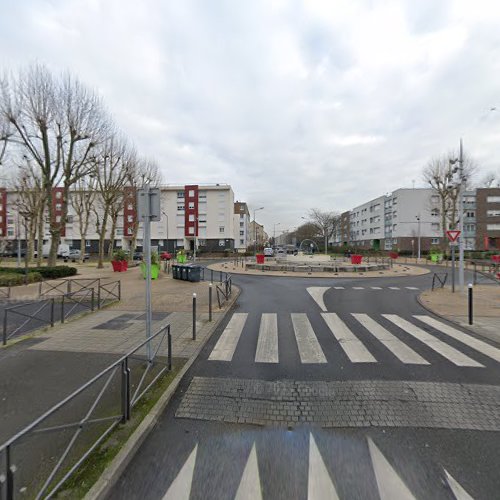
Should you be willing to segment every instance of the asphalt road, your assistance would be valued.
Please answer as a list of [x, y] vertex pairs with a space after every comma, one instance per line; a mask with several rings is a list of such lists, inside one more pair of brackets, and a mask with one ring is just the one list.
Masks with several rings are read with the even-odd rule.
[[500, 498], [500, 477], [497, 472], [500, 460], [500, 347], [430, 314], [416, 302], [417, 293], [430, 286], [431, 275], [417, 277], [368, 279], [325, 279], [234, 276], [235, 283], [243, 289], [235, 308], [219, 328], [185, 376], [172, 401], [119, 480], [109, 497], [114, 499], [157, 498], [361, 498], [483, 499]]

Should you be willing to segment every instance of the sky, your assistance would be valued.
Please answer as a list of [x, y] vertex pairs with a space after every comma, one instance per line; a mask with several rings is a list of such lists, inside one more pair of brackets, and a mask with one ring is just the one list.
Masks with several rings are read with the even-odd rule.
[[268, 232], [294, 229], [312, 209], [341, 212], [400, 187], [424, 187], [421, 171], [429, 159], [457, 148], [462, 136], [465, 150], [479, 164], [479, 177], [490, 171], [500, 172], [500, 3], [496, 0], [302, 0], [238, 0], [0, 0], [0, 70], [15, 70], [36, 61], [45, 64], [56, 73], [68, 69], [102, 96], [118, 125], [135, 144], [142, 155], [158, 161], [165, 184], [227, 183], [232, 186], [236, 200], [247, 201], [253, 218], [253, 209], [263, 207], [256, 215]]

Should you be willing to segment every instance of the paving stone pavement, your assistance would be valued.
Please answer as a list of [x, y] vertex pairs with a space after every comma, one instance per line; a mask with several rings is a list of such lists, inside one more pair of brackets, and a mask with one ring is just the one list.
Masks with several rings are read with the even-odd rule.
[[312, 423], [325, 427], [409, 427], [500, 431], [500, 386], [429, 382], [397, 381], [293, 381], [289, 380], [269, 382], [260, 380], [244, 379], [194, 377], [176, 412], [176, 418], [185, 418], [262, 425], [294, 426], [300, 423]]

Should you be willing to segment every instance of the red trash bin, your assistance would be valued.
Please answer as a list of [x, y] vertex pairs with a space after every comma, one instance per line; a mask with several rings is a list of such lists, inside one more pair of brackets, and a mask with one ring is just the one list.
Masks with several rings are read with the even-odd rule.
[[264, 264], [265, 262], [265, 255], [263, 254], [257, 254], [256, 256], [256, 260], [257, 264]]
[[362, 260], [362, 255], [352, 254], [351, 257], [351, 264], [361, 264]]
[[500, 263], [500, 255], [492, 255], [491, 257], [492, 261], [496, 263]]
[[389, 255], [391, 259], [397, 259], [398, 257], [398, 253], [396, 252], [389, 252]]

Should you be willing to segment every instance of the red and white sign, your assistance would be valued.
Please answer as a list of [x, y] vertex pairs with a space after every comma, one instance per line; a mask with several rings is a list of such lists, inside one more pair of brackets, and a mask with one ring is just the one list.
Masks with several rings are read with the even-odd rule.
[[460, 236], [461, 232], [460, 230], [449, 230], [445, 232], [450, 242], [453, 242], [457, 241], [458, 237]]

